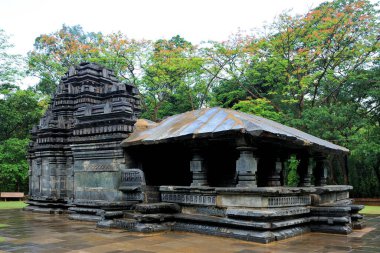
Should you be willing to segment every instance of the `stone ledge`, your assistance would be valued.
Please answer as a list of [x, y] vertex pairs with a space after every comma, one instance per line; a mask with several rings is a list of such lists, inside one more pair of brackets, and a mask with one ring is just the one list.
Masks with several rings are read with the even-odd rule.
[[177, 213], [181, 211], [181, 210], [180, 206], [174, 203], [169, 203], [161, 202], [161, 203], [141, 204], [136, 204], [135, 207], [135, 211], [146, 214], [161, 213]]
[[286, 208], [264, 209], [252, 209], [244, 208], [246, 209], [231, 208], [227, 208], [226, 213], [227, 217], [251, 218], [262, 218], [277, 217], [290, 216], [310, 213], [310, 208], [308, 207], [288, 207], [290, 208]]
[[94, 215], [82, 214], [78, 214], [74, 213], [76, 214], [70, 214], [69, 213], [68, 218], [72, 220], [85, 221], [96, 222], [101, 220], [102, 218], [100, 216]]

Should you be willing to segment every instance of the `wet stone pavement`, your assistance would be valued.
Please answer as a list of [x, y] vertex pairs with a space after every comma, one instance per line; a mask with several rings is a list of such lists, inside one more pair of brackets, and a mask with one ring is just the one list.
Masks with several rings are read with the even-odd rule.
[[101, 252], [116, 253], [127, 252], [132, 253], [173, 252], [214, 252], [221, 253], [225, 252], [244, 253], [297, 252], [360, 252], [365, 253], [380, 252], [380, 216], [366, 216], [367, 228], [353, 233], [347, 236], [316, 233], [309, 233], [293, 238], [265, 245], [237, 240], [189, 233], [173, 232], [157, 233], [148, 235], [144, 234], [126, 232], [118, 230], [112, 230], [96, 229], [93, 223], [71, 221], [61, 215], [38, 214], [19, 210], [0, 210], [0, 253], [7, 252]]

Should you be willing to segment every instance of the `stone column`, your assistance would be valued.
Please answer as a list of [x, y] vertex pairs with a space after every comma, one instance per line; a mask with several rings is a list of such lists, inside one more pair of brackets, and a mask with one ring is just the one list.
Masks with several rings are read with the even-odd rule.
[[281, 173], [283, 169], [282, 162], [280, 158], [277, 158], [276, 163], [275, 161], [275, 166], [276, 167], [272, 168], [271, 174], [268, 178], [267, 186], [281, 186]]
[[311, 186], [311, 182], [312, 168], [312, 159], [311, 159], [306, 156], [302, 156], [301, 159], [298, 170], [299, 177], [300, 179], [299, 186], [302, 187], [309, 187]]
[[316, 166], [314, 171], [315, 183], [316, 186], [325, 186], [327, 182], [327, 165], [326, 158], [321, 156], [322, 157], [316, 157]]
[[238, 182], [237, 187], [257, 187], [256, 175], [257, 169], [258, 160], [255, 156], [254, 158], [253, 150], [255, 150], [251, 147], [238, 147], [239, 153], [240, 151], [240, 156], [236, 162], [236, 169], [238, 178]]
[[193, 156], [191, 161], [190, 162], [190, 169], [192, 173], [193, 180], [191, 184], [191, 186], [208, 186], [207, 177], [207, 172], [204, 160], [202, 156], [200, 154], [199, 150], [195, 149], [194, 151], [193, 149]]

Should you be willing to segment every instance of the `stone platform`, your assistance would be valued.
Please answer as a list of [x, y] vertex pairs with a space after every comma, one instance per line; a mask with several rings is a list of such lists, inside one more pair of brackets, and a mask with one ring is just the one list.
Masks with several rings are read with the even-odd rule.
[[98, 221], [97, 226], [100, 227], [124, 229], [128, 231], [138, 232], [181, 231], [228, 237], [263, 243], [267, 243], [285, 239], [309, 232], [321, 232], [341, 234], [350, 234], [354, 228], [363, 228], [362, 217], [358, 212], [363, 206], [351, 204], [348, 193], [350, 186], [298, 187], [225, 188], [198, 187], [160, 186], [162, 203], [137, 204], [129, 211], [125, 211], [123, 217], [112, 219], [103, 219]]
[[153, 253], [157, 252], [166, 253], [188, 252], [227, 253], [242, 253], [265, 252], [288, 253], [320, 252], [329, 253], [338, 252], [342, 253], [346, 252], [355, 253], [380, 252], [380, 215], [369, 215], [365, 217], [367, 228], [355, 231], [347, 236], [321, 233], [308, 233], [288, 239], [265, 245], [233, 239], [183, 232], [137, 233], [95, 228], [93, 223], [87, 222], [81, 222], [65, 219], [65, 215], [56, 215], [40, 214], [18, 210], [0, 210], [0, 216], [1, 224], [5, 224], [0, 228], [0, 253], [11, 252], [53, 252], [57, 253], [70, 252], [84, 252], [129, 253], [136, 252]]

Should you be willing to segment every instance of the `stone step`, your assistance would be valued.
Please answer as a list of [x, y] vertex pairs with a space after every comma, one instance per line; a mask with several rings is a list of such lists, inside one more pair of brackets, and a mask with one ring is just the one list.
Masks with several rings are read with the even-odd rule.
[[352, 214], [351, 217], [352, 220], [355, 221], [362, 219], [363, 219], [363, 215], [356, 213], [357, 214]]
[[69, 211], [78, 213], [91, 214], [95, 214], [100, 215], [100, 213], [102, 210], [98, 208], [92, 208], [76, 207], [71, 207], [70, 206]]
[[312, 216], [321, 216], [336, 217], [349, 216], [349, 214], [351, 211], [351, 207], [347, 206], [320, 206], [316, 207], [312, 207], [310, 208], [310, 212]]
[[30, 201], [26, 201], [27, 204], [35, 206], [40, 206], [51, 207], [55, 207], [66, 208], [70, 206], [65, 202], [44, 202]]
[[303, 224], [309, 222], [309, 218], [305, 217], [301, 218], [284, 220], [280, 221], [253, 221], [239, 220], [227, 218], [208, 216], [201, 215], [181, 214], [173, 214], [174, 221], [177, 221], [201, 224], [212, 224], [221, 226], [232, 227], [242, 227], [240, 228], [259, 230], [267, 229], [271, 230], [286, 227]]
[[68, 215], [68, 218], [72, 220], [86, 221], [95, 222], [100, 221], [102, 219], [101, 216], [85, 214], [75, 213], [73, 213]]
[[361, 221], [356, 221], [352, 222], [352, 228], [355, 229], [360, 229], [358, 230], [365, 228], [366, 226], [365, 222]]
[[122, 211], [109, 211], [101, 210], [103, 211], [99, 212], [101, 214], [102, 218], [107, 219], [118, 218], [122, 218], [124, 216], [124, 212]]
[[314, 216], [310, 217], [310, 219], [311, 222], [326, 223], [332, 225], [330, 224], [334, 224], [341, 223], [346, 224], [350, 223], [350, 217], [346, 216], [342, 217], [335, 217], [317, 216]]
[[177, 213], [181, 211], [181, 209], [179, 205], [174, 203], [169, 203], [162, 202], [158, 203], [135, 204], [135, 211], [138, 212], [146, 214], [163, 213]]
[[349, 207], [350, 207], [352, 212], [356, 213], [363, 209], [365, 206], [363, 205], [349, 205]]
[[281, 229], [274, 231], [262, 231], [245, 229], [241, 227], [236, 227], [236, 228], [216, 226], [211, 224], [197, 224], [182, 222], [175, 222], [172, 226], [172, 230], [179, 231], [192, 232], [210, 235], [227, 237], [232, 238], [262, 243], [267, 243], [288, 238], [296, 236], [311, 231], [307, 226], [299, 226], [291, 228]]
[[271, 223], [267, 222], [256, 222], [248, 221], [236, 220], [227, 218], [210, 216], [201, 215], [183, 214], [173, 214], [175, 221], [179, 221], [184, 222], [202, 224], [214, 224], [226, 226], [231, 227], [241, 227], [253, 229], [270, 229], [271, 227]]
[[167, 231], [171, 230], [172, 223], [164, 223], [160, 224], [156, 223], [141, 223], [133, 219], [129, 219], [126, 218], [122, 219], [115, 219], [113, 220], [113, 224], [110, 226], [113, 228], [118, 228], [133, 232], [141, 232], [145, 233], [158, 232]]
[[272, 228], [280, 228], [292, 226], [298, 225], [306, 223], [309, 223], [310, 219], [308, 217], [304, 217], [304, 218], [293, 219], [282, 221], [272, 222]]
[[124, 218], [137, 220], [138, 221], [144, 223], [154, 223], [173, 220], [173, 216], [172, 214], [162, 213], [148, 214], [144, 214], [132, 212], [125, 212], [124, 214]]
[[54, 214], [62, 214], [67, 212], [67, 210], [66, 209], [58, 208], [46, 207], [32, 206], [30, 205], [25, 207], [24, 206], [23, 210], [28, 211], [39, 213]]
[[311, 231], [314, 232], [330, 233], [337, 234], [344, 234], [346, 235], [352, 232], [352, 230], [351, 226], [347, 225], [333, 225], [315, 224], [316, 225], [311, 224], [310, 227]]
[[280, 217], [289, 216], [293, 216], [305, 214], [310, 213], [310, 208], [308, 207], [290, 207], [288, 208], [264, 209], [250, 209], [228, 208], [226, 211], [226, 215], [229, 217], [234, 217], [250, 219], [259, 219]]

